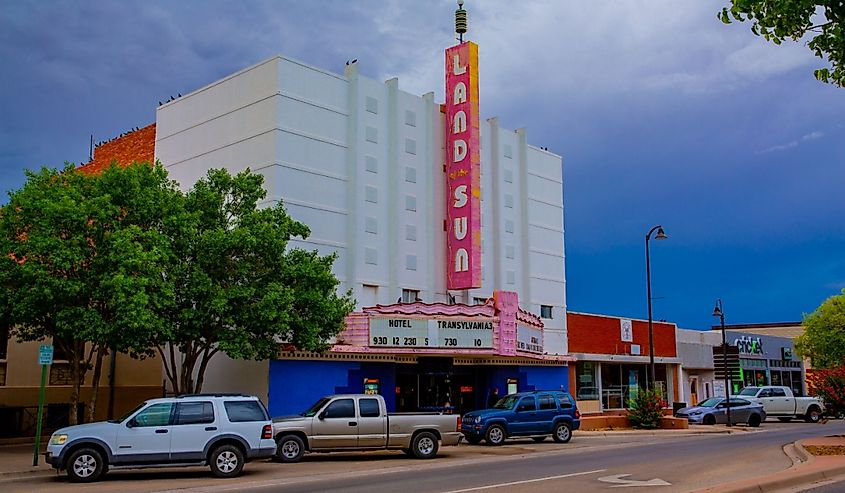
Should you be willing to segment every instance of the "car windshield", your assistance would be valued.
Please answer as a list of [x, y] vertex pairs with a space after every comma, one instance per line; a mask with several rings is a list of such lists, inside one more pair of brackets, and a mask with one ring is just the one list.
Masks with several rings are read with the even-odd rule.
[[121, 417], [117, 419], [108, 420], [108, 422], [113, 423], [120, 423], [124, 421], [138, 411], [148, 403], [146, 402], [142, 402], [142, 403]]
[[493, 407], [495, 409], [506, 409], [508, 410], [513, 409], [520, 397], [516, 395], [508, 395], [498, 401]]
[[697, 404], [697, 406], [702, 407], [715, 407], [723, 400], [720, 398], [711, 398]]
[[756, 387], [746, 387], [740, 391], [739, 395], [744, 396], [752, 396], [752, 397], [756, 395], [759, 389]]
[[330, 399], [329, 397], [323, 397], [306, 410], [299, 415], [306, 417], [314, 417], [317, 413]]

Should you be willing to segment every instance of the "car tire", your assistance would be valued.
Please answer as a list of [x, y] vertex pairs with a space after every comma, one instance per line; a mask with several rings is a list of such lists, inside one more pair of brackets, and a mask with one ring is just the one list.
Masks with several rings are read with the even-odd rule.
[[788, 422], [792, 420], [792, 418], [790, 417], [778, 417], [777, 419], [782, 422]]
[[539, 436], [537, 437], [532, 437], [532, 440], [538, 443], [542, 442], [548, 437], [544, 436]]
[[465, 436], [465, 439], [469, 445], [476, 445], [480, 443], [482, 439], [481, 437], [475, 436]]
[[303, 441], [299, 436], [293, 435], [284, 435], [277, 440], [276, 460], [285, 463], [294, 463], [300, 461], [305, 452], [305, 445]]
[[212, 473], [219, 478], [232, 478], [238, 476], [241, 472], [244, 466], [244, 453], [236, 446], [229, 444], [216, 447], [211, 453], [209, 457], [209, 465]]
[[710, 414], [706, 415], [705, 415], [702, 421], [703, 424], [708, 425], [714, 425], [716, 424], [716, 420], [714, 416]]
[[503, 444], [505, 440], [506, 436], [505, 428], [498, 424], [494, 424], [489, 426], [485, 434], [485, 441], [488, 445], [495, 446], [499, 446]]
[[416, 458], [423, 459], [430, 459], [435, 457], [438, 451], [439, 445], [437, 437], [432, 432], [420, 432], [413, 438], [411, 451]]
[[757, 414], [751, 414], [748, 419], [747, 423], [749, 427], [759, 427], [761, 423], [761, 416]]
[[818, 423], [821, 418], [821, 412], [819, 408], [814, 406], [809, 408], [805, 416], [805, 421], [809, 423]]
[[97, 481], [106, 470], [106, 465], [101, 453], [95, 449], [91, 448], [81, 448], [72, 452], [69, 456], [66, 464], [67, 468], [67, 474], [71, 482], [82, 483]]
[[571, 424], [564, 422], [559, 422], [554, 428], [552, 436], [554, 441], [558, 443], [568, 443], [571, 439], [572, 435]]

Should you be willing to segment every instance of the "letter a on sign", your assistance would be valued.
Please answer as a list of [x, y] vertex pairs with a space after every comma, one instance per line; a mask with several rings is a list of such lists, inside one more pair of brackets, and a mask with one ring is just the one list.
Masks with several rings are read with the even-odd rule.
[[481, 241], [479, 121], [478, 100], [478, 47], [474, 43], [466, 42], [446, 50], [446, 79], [445, 130], [447, 200], [446, 209], [448, 223], [446, 264], [447, 289], [454, 290], [481, 288]]

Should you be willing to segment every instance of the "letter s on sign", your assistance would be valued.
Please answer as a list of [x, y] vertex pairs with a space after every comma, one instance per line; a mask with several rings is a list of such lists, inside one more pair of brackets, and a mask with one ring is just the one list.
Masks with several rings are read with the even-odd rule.
[[460, 208], [466, 205], [468, 201], [467, 192], [467, 185], [460, 185], [455, 188], [453, 195], [455, 200], [453, 206], [455, 208]]

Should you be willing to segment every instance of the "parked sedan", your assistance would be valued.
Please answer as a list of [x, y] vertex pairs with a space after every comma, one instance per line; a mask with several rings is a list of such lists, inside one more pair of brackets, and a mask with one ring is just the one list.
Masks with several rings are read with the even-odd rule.
[[[712, 425], [718, 423], [722, 424], [727, 423], [727, 404], [725, 398], [715, 397], [701, 402], [694, 406], [682, 408], [675, 413], [676, 417], [687, 418], [690, 424], [701, 424]], [[762, 405], [744, 399], [731, 397], [730, 402], [731, 424], [746, 423], [752, 427], [757, 427], [767, 417]]]

